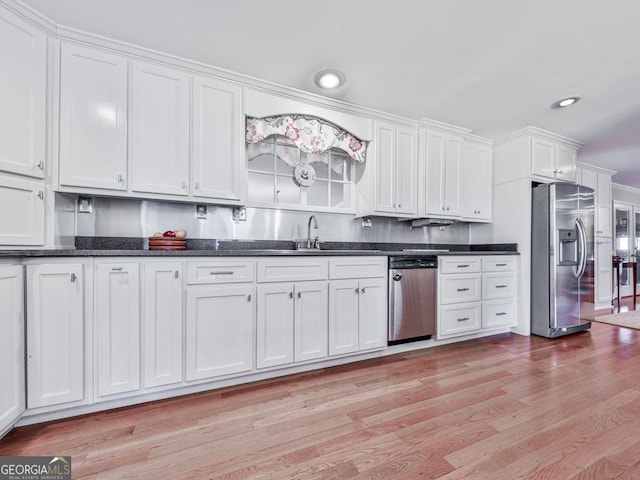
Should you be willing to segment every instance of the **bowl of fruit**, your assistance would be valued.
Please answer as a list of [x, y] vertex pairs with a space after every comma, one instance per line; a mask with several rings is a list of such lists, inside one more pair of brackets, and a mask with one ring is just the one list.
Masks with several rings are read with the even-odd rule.
[[159, 232], [154, 233], [153, 236], [149, 237], [149, 250], [186, 250], [186, 240], [187, 232], [181, 229], [179, 230], [168, 230], [163, 233]]

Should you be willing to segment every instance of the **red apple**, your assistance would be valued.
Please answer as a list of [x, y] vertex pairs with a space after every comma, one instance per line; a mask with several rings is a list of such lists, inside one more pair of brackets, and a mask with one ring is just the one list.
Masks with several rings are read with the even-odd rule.
[[169, 231], [165, 231], [163, 234], [164, 237], [175, 237], [176, 235], [174, 231], [168, 230]]

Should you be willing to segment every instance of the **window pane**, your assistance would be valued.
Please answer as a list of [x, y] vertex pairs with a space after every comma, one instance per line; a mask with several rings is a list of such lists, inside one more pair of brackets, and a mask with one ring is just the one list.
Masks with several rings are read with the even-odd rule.
[[249, 172], [248, 198], [253, 201], [260, 202], [265, 202], [272, 203], [274, 198], [274, 176], [270, 174], [266, 174]]
[[300, 150], [296, 147], [291, 147], [279, 145], [276, 145], [276, 154], [278, 159], [277, 164], [277, 169], [278, 173], [291, 173], [292, 169], [295, 165], [299, 164], [300, 158]]
[[319, 161], [313, 161], [312, 166], [316, 172], [316, 179], [324, 180], [328, 180], [328, 168], [327, 163], [328, 159], [327, 157], [323, 158], [319, 156]]
[[260, 143], [248, 144], [247, 147], [248, 169], [266, 172], [273, 172], [274, 167], [273, 154], [275, 145], [267, 143], [261, 142]]
[[344, 180], [345, 176], [345, 172], [348, 164], [343, 156], [333, 154], [331, 160], [331, 178], [333, 179]]
[[307, 205], [324, 206], [328, 206], [328, 181], [317, 181], [309, 187], [308, 186], [307, 193]]
[[333, 182], [331, 185], [331, 206], [333, 207], [350, 208], [350, 184], [341, 183], [337, 183]]
[[295, 182], [292, 176], [283, 176], [277, 175], [276, 180], [277, 202], [291, 204], [300, 204], [300, 187]]

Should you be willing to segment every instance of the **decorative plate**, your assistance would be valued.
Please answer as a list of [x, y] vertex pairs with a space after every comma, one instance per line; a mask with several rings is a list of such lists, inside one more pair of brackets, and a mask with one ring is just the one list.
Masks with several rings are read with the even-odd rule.
[[311, 185], [315, 182], [316, 177], [316, 173], [314, 168], [309, 164], [304, 164], [302, 165], [297, 165], [294, 169], [294, 177], [296, 181], [300, 186], [307, 187]]

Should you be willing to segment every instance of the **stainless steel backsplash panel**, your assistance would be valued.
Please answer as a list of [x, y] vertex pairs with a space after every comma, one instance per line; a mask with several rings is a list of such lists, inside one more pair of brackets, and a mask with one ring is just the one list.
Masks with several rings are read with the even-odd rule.
[[93, 197], [93, 213], [77, 213], [77, 236], [147, 237], [158, 231], [182, 229], [187, 230], [189, 238], [243, 239], [250, 240], [291, 240], [306, 238], [308, 217], [312, 214], [316, 216], [319, 226], [318, 231], [312, 230], [312, 236], [318, 235], [322, 241], [399, 242], [469, 244], [469, 227], [465, 222], [443, 227], [428, 227], [410, 228], [410, 222], [401, 222], [394, 218], [374, 217], [372, 226], [363, 228], [361, 219], [345, 214], [306, 212], [272, 209], [246, 208], [246, 220], [234, 224], [231, 207], [207, 205], [208, 214], [206, 219], [197, 219], [195, 205], [146, 200]]

